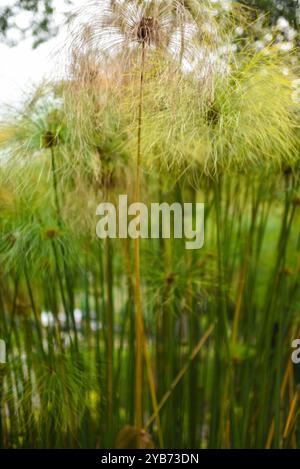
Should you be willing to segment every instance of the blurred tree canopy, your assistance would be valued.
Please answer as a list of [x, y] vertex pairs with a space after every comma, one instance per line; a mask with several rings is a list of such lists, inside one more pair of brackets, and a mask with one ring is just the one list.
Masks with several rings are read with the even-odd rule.
[[[10, 45], [14, 45], [23, 39], [29, 36], [33, 37], [33, 47], [35, 48], [39, 45], [57, 34], [58, 30], [58, 26], [55, 19], [57, 6], [56, 0], [2, 0], [0, 8], [0, 40]], [[68, 5], [72, 4], [72, 0], [61, 0], [61, 3]]]
[[[33, 46], [34, 48], [46, 41], [57, 33], [58, 27], [56, 20], [57, 1], [53, 0], [2, 0], [0, 8], [0, 40], [10, 45], [14, 45], [24, 38], [30, 36], [33, 38]], [[279, 17], [284, 16], [294, 28], [299, 25], [300, 17], [299, 13], [300, 9], [300, 0], [240, 0], [243, 4], [257, 8], [263, 12], [270, 13], [269, 17], [271, 22], [275, 23]], [[73, 4], [73, 0], [60, 0], [66, 5]]]

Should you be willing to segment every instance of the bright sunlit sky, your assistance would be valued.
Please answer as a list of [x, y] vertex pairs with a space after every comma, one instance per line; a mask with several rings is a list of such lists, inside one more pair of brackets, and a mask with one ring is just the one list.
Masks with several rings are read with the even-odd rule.
[[[61, 25], [58, 36], [41, 45], [35, 50], [32, 49], [32, 40], [29, 39], [21, 42], [15, 47], [10, 47], [0, 42], [0, 114], [4, 104], [14, 105], [24, 98], [28, 92], [28, 88], [39, 82], [44, 78], [59, 74], [63, 70], [61, 56], [59, 59], [59, 53], [65, 43], [66, 33], [66, 29], [63, 24], [64, 20], [62, 13], [66, 12], [67, 8], [62, 1], [57, 0], [56, 4], [57, 8], [56, 21]], [[18, 18], [20, 25], [26, 24], [26, 13]], [[73, 2], [76, 7], [80, 7], [84, 2], [84, 0], [74, 0]], [[6, 1], [6, 4], [10, 2]]]

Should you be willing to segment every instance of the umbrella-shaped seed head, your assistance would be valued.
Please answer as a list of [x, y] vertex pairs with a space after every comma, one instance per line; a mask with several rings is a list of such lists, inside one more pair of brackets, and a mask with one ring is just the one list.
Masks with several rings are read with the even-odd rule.
[[58, 145], [58, 136], [54, 134], [54, 133], [50, 131], [46, 131], [43, 136], [43, 147], [46, 148], [52, 148]]
[[136, 28], [136, 37], [137, 41], [143, 44], [155, 44], [159, 42], [160, 36], [160, 29], [158, 20], [153, 17], [142, 17]]

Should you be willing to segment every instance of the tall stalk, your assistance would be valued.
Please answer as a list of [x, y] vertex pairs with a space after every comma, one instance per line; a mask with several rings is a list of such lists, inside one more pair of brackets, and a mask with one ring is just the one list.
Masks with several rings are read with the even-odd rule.
[[[136, 353], [135, 374], [135, 424], [137, 428], [142, 428], [143, 424], [142, 399], [143, 374], [142, 369], [143, 347], [143, 322], [142, 313], [141, 290], [140, 267], [140, 238], [137, 237], [134, 242], [134, 257], [135, 279], [135, 305], [136, 309], [135, 326]], [[141, 61], [140, 84], [139, 95], [138, 118], [137, 149], [136, 168], [135, 195], [136, 202], [140, 202], [141, 182], [141, 154], [142, 132], [143, 103], [144, 85], [145, 50], [145, 41], [142, 42]]]
[[113, 417], [113, 407], [114, 391], [113, 387], [114, 375], [114, 322], [113, 299], [113, 255], [111, 241], [108, 237], [106, 246], [107, 248], [107, 252], [105, 261], [106, 263], [105, 268], [106, 272], [106, 284], [107, 306], [107, 325], [108, 329], [107, 346], [107, 353], [108, 359], [107, 374], [108, 408], [108, 423], [111, 428]]

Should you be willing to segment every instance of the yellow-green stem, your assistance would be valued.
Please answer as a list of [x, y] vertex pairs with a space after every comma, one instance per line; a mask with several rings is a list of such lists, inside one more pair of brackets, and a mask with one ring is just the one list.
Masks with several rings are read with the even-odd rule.
[[[143, 378], [142, 369], [143, 347], [143, 331], [142, 314], [141, 293], [140, 270], [140, 241], [137, 237], [134, 244], [135, 284], [135, 319], [136, 351], [135, 376], [135, 424], [137, 428], [142, 428], [143, 424], [142, 405], [142, 386]], [[141, 64], [140, 87], [139, 103], [138, 124], [137, 147], [136, 174], [135, 199], [138, 203], [140, 198], [140, 184], [141, 148], [142, 126], [143, 98], [144, 75], [145, 53], [145, 43], [142, 44]]]

